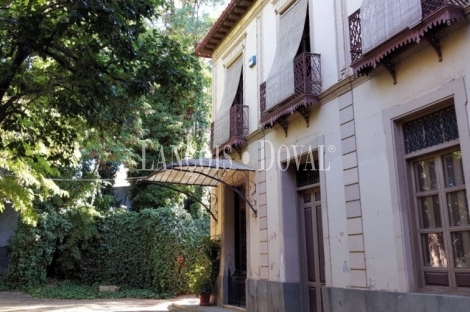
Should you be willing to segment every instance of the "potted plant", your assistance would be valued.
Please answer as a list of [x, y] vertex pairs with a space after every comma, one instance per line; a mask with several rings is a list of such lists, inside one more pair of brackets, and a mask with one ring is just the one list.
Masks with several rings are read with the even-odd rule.
[[201, 306], [206, 306], [210, 305], [210, 296], [213, 292], [215, 287], [217, 277], [219, 272], [220, 260], [220, 239], [212, 239], [208, 236], [201, 239], [200, 252], [189, 275], [189, 284], [191, 291], [199, 296]]
[[191, 291], [199, 296], [201, 306], [210, 306], [210, 296], [213, 291], [213, 283], [211, 279], [211, 269], [209, 263], [206, 261], [197, 261], [194, 266], [192, 271], [190, 274], [189, 284]]

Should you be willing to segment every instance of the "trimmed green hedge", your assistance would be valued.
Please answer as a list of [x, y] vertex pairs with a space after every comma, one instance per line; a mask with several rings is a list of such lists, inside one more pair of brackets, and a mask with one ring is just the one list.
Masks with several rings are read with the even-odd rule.
[[[138, 213], [124, 211], [119, 209], [103, 214], [90, 207], [84, 207], [58, 212], [43, 212], [39, 214], [37, 227], [22, 223], [18, 226], [17, 231], [11, 242], [11, 261], [5, 279], [11, 288], [22, 289], [30, 289], [44, 284], [48, 276], [76, 280], [85, 285], [110, 284], [141, 289], [149, 289], [160, 295], [171, 295], [188, 292], [188, 269], [197, 257], [202, 238], [209, 234], [209, 219], [194, 220], [183, 208], [169, 207], [144, 210]], [[184, 254], [184, 263], [180, 260]]]

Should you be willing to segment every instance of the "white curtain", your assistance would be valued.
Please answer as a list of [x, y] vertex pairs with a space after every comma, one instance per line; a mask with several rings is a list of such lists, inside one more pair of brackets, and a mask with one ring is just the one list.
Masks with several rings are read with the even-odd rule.
[[215, 146], [223, 144], [230, 139], [230, 110], [236, 95], [237, 89], [239, 84], [242, 71], [243, 64], [242, 57], [234, 63], [231, 67], [226, 70], [223, 98], [222, 97], [222, 102], [216, 115], [214, 122], [214, 130], [213, 145]]
[[402, 31], [415, 26], [421, 22], [422, 18], [422, 11], [421, 0], [365, 0], [361, 6], [360, 11], [362, 34], [362, 50], [365, 54], [380, 44], [396, 35]]
[[291, 8], [280, 17], [280, 21], [275, 55], [273, 63], [268, 77], [266, 81], [266, 110], [272, 107], [294, 94], [294, 70], [293, 61], [298, 50], [302, 37], [307, 11], [307, 0], [298, 0]]

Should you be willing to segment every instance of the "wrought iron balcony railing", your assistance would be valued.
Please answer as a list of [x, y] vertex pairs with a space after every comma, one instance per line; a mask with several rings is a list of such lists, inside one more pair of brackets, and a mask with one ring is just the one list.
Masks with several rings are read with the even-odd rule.
[[236, 104], [231, 107], [230, 112], [230, 138], [245, 138], [248, 134], [248, 105]]
[[[287, 134], [287, 116], [293, 114], [296, 110], [304, 117], [308, 126], [309, 114], [307, 107], [318, 102], [318, 96], [321, 92], [322, 85], [320, 55], [313, 53], [305, 52], [298, 55], [294, 60], [292, 65], [294, 73], [294, 89], [292, 95], [279, 103], [267, 108], [267, 100], [266, 81], [260, 85], [260, 122], [262, 128], [270, 128], [276, 123], [280, 124]], [[281, 72], [280, 75], [286, 74]]]
[[421, 22], [417, 25], [400, 33], [375, 47], [369, 51], [363, 54], [363, 43], [361, 18], [360, 9], [349, 16], [349, 29], [350, 41], [351, 65], [355, 75], [361, 76], [369, 74], [371, 70], [375, 68], [380, 64], [384, 65], [391, 75], [396, 84], [396, 78], [395, 69], [391, 59], [401, 53], [407, 48], [413, 44], [417, 44], [424, 38], [436, 51], [441, 62], [442, 56], [439, 41], [434, 34], [446, 26], [452, 24], [465, 18], [464, 11], [464, 7], [470, 4], [470, 0], [421, 0], [422, 18]]
[[230, 136], [229, 140], [218, 146], [214, 146], [214, 123], [211, 124], [211, 147], [213, 156], [218, 154], [216, 153], [221, 153], [225, 150], [232, 148], [236, 150], [239, 153], [241, 153], [241, 146], [246, 142], [246, 138], [249, 134], [249, 130], [248, 105], [234, 104], [230, 110]]

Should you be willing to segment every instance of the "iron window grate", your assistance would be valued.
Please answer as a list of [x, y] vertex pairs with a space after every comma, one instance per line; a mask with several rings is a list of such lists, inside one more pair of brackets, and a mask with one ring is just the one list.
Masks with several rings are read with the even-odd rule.
[[299, 166], [296, 177], [297, 179], [297, 187], [302, 187], [319, 183], [320, 182], [320, 178], [318, 168], [318, 161], [314, 161], [314, 168], [313, 168], [311, 163], [304, 164]]
[[455, 109], [454, 107], [450, 107], [428, 115], [427, 115], [404, 124], [403, 128], [404, 130], [404, 136], [406, 151], [407, 154], [444, 143], [454, 140], [459, 138], [458, 128]]

